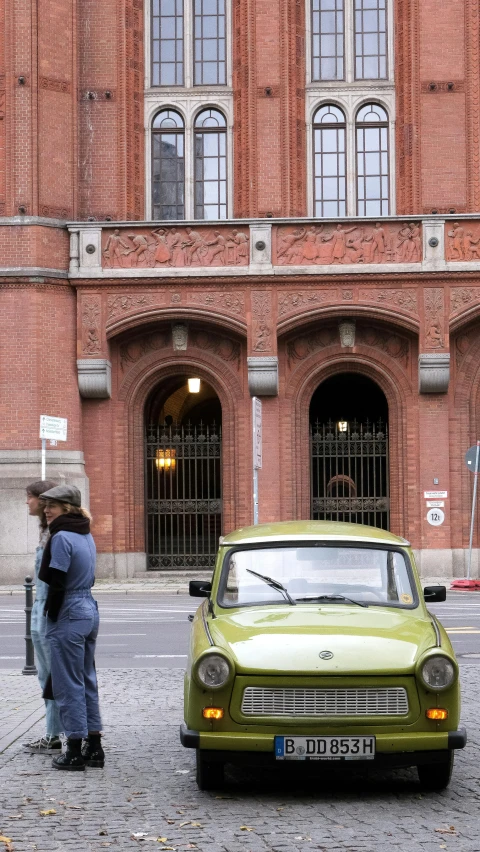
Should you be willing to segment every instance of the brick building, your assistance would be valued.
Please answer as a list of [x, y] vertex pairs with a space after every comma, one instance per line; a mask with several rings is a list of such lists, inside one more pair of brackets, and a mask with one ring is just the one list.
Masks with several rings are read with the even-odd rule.
[[[1, 396], [0, 581], [20, 580], [31, 569], [37, 531], [24, 506], [24, 485], [40, 476], [39, 415], [68, 418], [68, 442], [47, 448], [47, 477], [78, 483], [91, 505], [101, 575], [122, 577], [160, 568], [209, 567], [219, 534], [253, 521], [252, 396], [262, 400], [263, 465], [257, 476], [259, 520], [306, 518], [352, 519], [390, 528], [413, 542], [424, 574], [464, 574], [473, 481], [462, 457], [476, 439], [480, 368], [480, 23], [478, 2], [453, 0], [439, 8], [432, 0], [17, 0], [0, 0], [0, 360]], [[474, 538], [474, 576], [477, 572], [478, 526]], [[427, 522], [428, 508], [436, 509], [437, 525]], [[188, 387], [191, 378], [200, 380], [200, 390]]]

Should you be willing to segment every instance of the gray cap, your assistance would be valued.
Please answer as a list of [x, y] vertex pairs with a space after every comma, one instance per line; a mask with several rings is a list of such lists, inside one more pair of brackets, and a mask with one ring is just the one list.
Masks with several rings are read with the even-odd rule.
[[76, 486], [70, 485], [58, 485], [40, 495], [40, 499], [47, 499], [59, 502], [68, 503], [77, 507], [81, 507], [81, 492]]

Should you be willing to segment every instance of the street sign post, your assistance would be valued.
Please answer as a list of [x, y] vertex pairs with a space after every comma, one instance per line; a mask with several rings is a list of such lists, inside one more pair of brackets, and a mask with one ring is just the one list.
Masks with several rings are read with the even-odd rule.
[[257, 397], [252, 397], [252, 416], [253, 438], [253, 504], [254, 514], [253, 521], [254, 525], [258, 524], [259, 515], [258, 510], [259, 503], [258, 498], [258, 470], [262, 468], [262, 403]]
[[41, 465], [41, 479], [45, 481], [46, 475], [46, 440], [48, 439], [52, 442], [63, 441], [67, 440], [67, 418], [52, 417], [45, 415], [40, 415], [40, 437], [42, 442]]
[[474, 475], [474, 479], [472, 503], [468, 560], [467, 571], [467, 578], [464, 580], [457, 580], [453, 582], [451, 588], [454, 588], [467, 590], [480, 588], [480, 582], [471, 579], [471, 569], [472, 553], [473, 535], [475, 514], [477, 493], [480, 456], [480, 440], [476, 444], [469, 448], [465, 455], [465, 463], [468, 468]]

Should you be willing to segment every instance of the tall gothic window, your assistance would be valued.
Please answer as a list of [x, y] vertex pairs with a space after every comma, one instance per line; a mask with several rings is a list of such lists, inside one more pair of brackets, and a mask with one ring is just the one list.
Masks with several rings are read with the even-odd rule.
[[193, 0], [194, 4], [194, 85], [220, 85], [226, 83], [226, 31], [225, 0]]
[[386, 15], [386, 0], [355, 0], [355, 79], [384, 79], [387, 75], [387, 38]]
[[389, 167], [388, 144], [388, 116], [385, 110], [377, 104], [370, 103], [364, 106], [358, 111], [356, 119], [357, 192], [357, 216], [384, 216], [389, 214]]
[[312, 0], [312, 80], [316, 81], [325, 80], [342, 80], [344, 76], [344, 0]]
[[214, 109], [206, 109], [199, 113], [196, 119], [194, 132], [195, 148], [195, 219], [225, 219], [227, 215], [227, 197], [226, 120], [222, 113]]
[[314, 139], [313, 151], [314, 157], [314, 215], [320, 217], [340, 217], [346, 215], [346, 146], [345, 142], [346, 128], [345, 114], [338, 107], [331, 105], [326, 105], [318, 109], [314, 117], [313, 127]]
[[160, 220], [172, 220], [185, 218], [184, 194], [185, 188], [184, 143], [184, 125], [183, 120], [179, 114], [172, 110], [163, 110], [154, 117], [152, 129], [152, 178], [153, 218]]
[[182, 86], [184, 81], [183, 55], [184, 39], [184, 31], [183, 0], [152, 0], [152, 85], [161, 86]]

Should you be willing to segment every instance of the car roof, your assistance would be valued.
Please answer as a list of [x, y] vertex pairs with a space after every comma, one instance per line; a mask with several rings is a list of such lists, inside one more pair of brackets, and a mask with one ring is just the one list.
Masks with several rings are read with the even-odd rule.
[[286, 542], [290, 541], [295, 542], [324, 541], [373, 543], [408, 546], [408, 541], [387, 531], [373, 527], [359, 524], [338, 522], [320, 521], [289, 521], [257, 525], [238, 529], [223, 537], [220, 542], [223, 546], [242, 544]]

